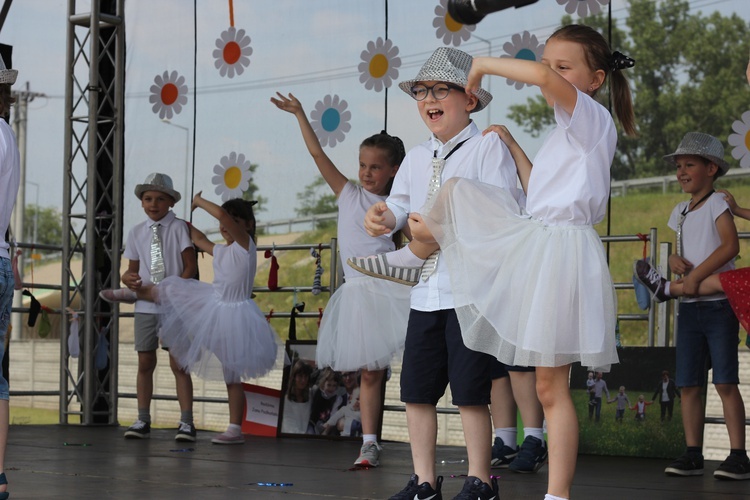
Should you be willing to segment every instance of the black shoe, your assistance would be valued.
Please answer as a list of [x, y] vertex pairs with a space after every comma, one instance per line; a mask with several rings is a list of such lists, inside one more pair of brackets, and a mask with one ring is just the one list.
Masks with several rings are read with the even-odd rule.
[[658, 270], [654, 267], [645, 259], [640, 259], [635, 262], [634, 267], [634, 273], [637, 278], [649, 291], [655, 301], [660, 303], [671, 299], [671, 297], [664, 292], [667, 280], [660, 274]]
[[714, 478], [718, 479], [737, 480], [745, 480], [750, 479], [750, 461], [747, 455], [743, 456], [730, 454], [724, 462], [722, 462], [714, 473]]
[[704, 469], [704, 459], [702, 454], [696, 453], [686, 453], [674, 461], [665, 469], [665, 474], [672, 476], [694, 476], [703, 475]]
[[443, 480], [443, 476], [437, 476], [435, 489], [427, 482], [418, 485], [419, 479], [416, 474], [412, 474], [405, 488], [395, 495], [391, 496], [389, 500], [442, 500], [441, 487]]
[[124, 434], [124, 437], [128, 439], [146, 439], [150, 437], [150, 423], [137, 420], [134, 424], [129, 427]]
[[177, 433], [175, 437], [175, 441], [192, 442], [196, 442], [196, 430], [193, 424], [191, 423], [180, 422]]
[[509, 465], [518, 454], [518, 445], [515, 449], [505, 445], [503, 440], [499, 437], [495, 437], [492, 449], [491, 458], [491, 466], [494, 468], [507, 468]]
[[498, 500], [499, 498], [498, 487], [496, 478], [491, 478], [491, 485], [483, 482], [478, 477], [470, 476], [466, 478], [462, 491], [452, 500]]
[[548, 454], [547, 446], [541, 440], [533, 436], [527, 436], [521, 446], [517, 457], [509, 464], [509, 469], [515, 472], [524, 473], [535, 473], [545, 464]]

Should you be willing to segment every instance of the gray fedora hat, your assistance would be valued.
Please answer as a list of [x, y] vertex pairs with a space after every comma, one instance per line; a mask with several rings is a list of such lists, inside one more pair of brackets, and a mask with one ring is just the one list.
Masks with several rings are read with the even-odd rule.
[[181, 198], [180, 193], [175, 190], [174, 191], [172, 179], [168, 175], [160, 173], [152, 173], [148, 175], [143, 184], [136, 185], [135, 190], [135, 194], [140, 200], [144, 192], [149, 191], [157, 191], [170, 195], [177, 203]]
[[[458, 49], [446, 47], [436, 49], [420, 70], [416, 77], [399, 83], [399, 87], [411, 96], [411, 89], [417, 82], [432, 81], [447, 82], [465, 88], [467, 84], [467, 77], [473, 61], [472, 56]], [[492, 99], [492, 95], [480, 87], [475, 93], [479, 103], [471, 112], [476, 112], [486, 107]]]
[[13, 69], [7, 69], [4, 60], [0, 55], [0, 84], [7, 84], [12, 85], [16, 82], [18, 71]]
[[672, 153], [663, 157], [668, 163], [675, 164], [675, 156], [684, 155], [692, 155], [699, 156], [716, 164], [723, 173], [726, 173], [729, 168], [728, 164], [724, 159], [724, 148], [720, 141], [716, 138], [708, 134], [697, 132], [690, 132], [685, 135], [675, 151]]

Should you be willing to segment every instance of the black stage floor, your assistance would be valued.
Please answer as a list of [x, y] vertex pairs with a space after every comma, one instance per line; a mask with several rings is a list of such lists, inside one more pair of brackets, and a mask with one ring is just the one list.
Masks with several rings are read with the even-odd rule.
[[[412, 470], [409, 446], [404, 443], [384, 443], [383, 466], [375, 469], [353, 471], [348, 469], [358, 452], [360, 442], [311, 439], [249, 437], [244, 445], [222, 446], [209, 443], [213, 433], [199, 431], [197, 442], [191, 445], [176, 444], [173, 430], [154, 429], [149, 440], [125, 440], [120, 427], [42, 426], [11, 426], [6, 457], [6, 471], [11, 499], [73, 498], [78, 499], [209, 499], [248, 498], [267, 499], [286, 498], [383, 499], [398, 491], [405, 485]], [[738, 482], [716, 481], [711, 474], [718, 462], [707, 462], [704, 477], [672, 478], [663, 475], [666, 460], [587, 456], [580, 456], [573, 488], [573, 499], [638, 500], [650, 499], [669, 500], [731, 499], [750, 498], [750, 481]], [[546, 489], [547, 466], [536, 474], [524, 475], [498, 469], [501, 499], [542, 500]], [[463, 448], [440, 446], [438, 450], [438, 472], [445, 476], [442, 495], [449, 500], [461, 489], [466, 458]], [[256, 483], [289, 483], [285, 486], [260, 486]]]

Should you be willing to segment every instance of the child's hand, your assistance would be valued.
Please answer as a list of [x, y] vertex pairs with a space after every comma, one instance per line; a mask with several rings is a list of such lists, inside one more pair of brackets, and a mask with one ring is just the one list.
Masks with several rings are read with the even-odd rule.
[[302, 106], [300, 102], [293, 94], [289, 93], [287, 98], [281, 94], [282, 93], [277, 92], [278, 99], [271, 97], [270, 100], [278, 109], [294, 114], [303, 112]]
[[683, 284], [683, 294], [689, 297], [694, 297], [698, 295], [699, 282], [691, 275], [689, 274], [682, 279]]
[[386, 220], [383, 214], [388, 210], [388, 208], [385, 202], [378, 202], [370, 207], [366, 213], [364, 221], [364, 226], [367, 233], [371, 236], [375, 237], [390, 233], [392, 229], [383, 224]]
[[12, 260], [12, 269], [14, 277], [14, 290], [20, 290], [23, 288], [23, 284], [19, 268], [19, 259], [23, 250], [17, 249], [13, 255]]
[[127, 271], [122, 276], [122, 281], [126, 286], [128, 288], [132, 290], [136, 290], [142, 286], [142, 281], [140, 276], [138, 273]]
[[668, 260], [669, 266], [673, 273], [683, 276], [689, 272], [694, 266], [687, 260], [675, 254], [670, 255]]
[[194, 211], [195, 209], [200, 207], [200, 202], [203, 200], [202, 195], [202, 191], [198, 191], [194, 196], [191, 206], [191, 211]]
[[738, 207], [738, 205], [732, 194], [729, 191], [721, 189], [723, 190], [718, 190], [718, 192], [724, 194], [724, 198], [727, 203], [729, 206], [730, 210], [734, 213]]
[[493, 124], [483, 131], [482, 136], [486, 135], [493, 132], [497, 133], [500, 138], [505, 144], [509, 149], [517, 143], [509, 131], [506, 126]]
[[475, 57], [473, 59], [471, 68], [467, 77], [467, 84], [465, 88], [465, 92], [470, 95], [472, 95], [481, 87], [481, 78], [486, 73], [483, 68], [484, 59], [491, 59], [486, 57]]
[[422, 216], [418, 213], [410, 213], [408, 219], [408, 224], [411, 232], [412, 238], [423, 243], [436, 243], [435, 239], [427, 226], [424, 222]]

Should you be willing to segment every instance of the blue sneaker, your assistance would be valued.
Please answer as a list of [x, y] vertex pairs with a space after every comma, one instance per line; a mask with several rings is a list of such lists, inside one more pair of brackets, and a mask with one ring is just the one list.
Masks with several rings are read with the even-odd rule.
[[463, 488], [453, 500], [499, 500], [498, 486], [496, 477], [491, 477], [491, 484], [485, 483], [480, 479], [474, 476], [470, 476], [466, 478]]
[[536, 437], [528, 436], [524, 440], [517, 456], [511, 463], [508, 468], [514, 472], [525, 473], [535, 473], [543, 466], [547, 459], [548, 455], [546, 444]]
[[504, 444], [503, 440], [499, 437], [495, 437], [492, 448], [491, 461], [491, 466], [494, 468], [508, 468], [509, 465], [518, 454], [518, 446], [514, 449]]
[[391, 496], [389, 500], [442, 500], [441, 487], [443, 480], [443, 476], [438, 476], [436, 479], [436, 486], [435, 490], [427, 481], [419, 485], [419, 479], [417, 474], [412, 474], [409, 481], [404, 489], [392, 496]]

